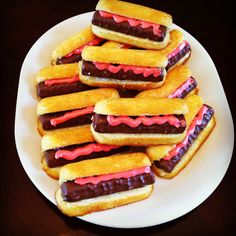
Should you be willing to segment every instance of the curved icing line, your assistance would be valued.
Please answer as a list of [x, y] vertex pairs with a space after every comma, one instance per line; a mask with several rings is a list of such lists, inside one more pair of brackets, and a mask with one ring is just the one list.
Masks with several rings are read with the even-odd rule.
[[132, 71], [136, 74], [143, 74], [143, 75], [145, 78], [149, 76], [150, 75], [154, 75], [152, 76], [157, 77], [162, 74], [162, 70], [161, 68], [151, 67], [146, 67], [132, 66], [121, 64], [120, 64], [117, 66], [115, 66], [109, 63], [105, 63], [93, 62], [93, 63], [98, 70], [105, 70], [105, 69], [113, 73], [117, 73], [121, 70], [123, 70], [125, 72]]
[[195, 80], [191, 77], [188, 79], [177, 88], [173, 93], [168, 96], [168, 98], [178, 98], [183, 92], [185, 90], [192, 84], [195, 83]]
[[169, 59], [173, 57], [179, 53], [185, 46], [189, 45], [189, 44], [185, 39], [181, 44], [177, 46], [174, 50], [167, 55], [168, 60]]
[[71, 52], [64, 56], [62, 57], [68, 58], [75, 54], [78, 55], [82, 53], [83, 49], [87, 46], [91, 46], [98, 45], [102, 40], [103, 42], [103, 39], [98, 37], [96, 37], [96, 38], [80, 47]]
[[112, 126], [116, 126], [121, 124], [125, 124], [133, 128], [135, 128], [142, 123], [143, 124], [149, 126], [149, 125], [158, 124], [162, 125], [163, 124], [167, 122], [171, 125], [176, 127], [177, 128], [185, 125], [185, 120], [180, 121], [179, 119], [172, 115], [168, 115], [160, 116], [149, 117], [141, 116], [135, 119], [132, 118], [127, 116], [122, 116], [116, 117], [109, 115], [107, 117], [108, 124]]
[[90, 144], [89, 144], [83, 147], [76, 148], [76, 149], [72, 151], [64, 150], [58, 150], [55, 154], [55, 159], [63, 158], [64, 159], [69, 160], [73, 160], [80, 156], [87, 155], [88, 155], [94, 152], [99, 152], [103, 151], [107, 152], [113, 149], [119, 148], [119, 146], [113, 145], [109, 145], [94, 143]]
[[88, 114], [93, 113], [94, 109], [94, 107], [92, 106], [90, 107], [89, 107], [82, 109], [76, 110], [69, 112], [68, 112], [63, 115], [59, 117], [53, 118], [50, 120], [51, 125], [56, 126], [59, 124], [71, 119], [84, 115]]
[[44, 82], [46, 86], [51, 86], [57, 84], [67, 84], [75, 82], [80, 81], [79, 77], [78, 75], [74, 75], [76, 76], [65, 78], [61, 78], [57, 79], [53, 78], [54, 79], [45, 80]]
[[149, 173], [151, 172], [150, 167], [151, 166], [146, 166], [144, 167], [138, 168], [126, 171], [109, 174], [107, 174], [96, 176], [80, 178], [76, 178], [74, 181], [75, 183], [80, 185], [84, 185], [88, 183], [95, 184], [97, 184], [102, 181], [107, 181], [112, 179], [127, 178], [135, 176], [140, 174]]
[[176, 147], [167, 153], [169, 154], [162, 159], [166, 160], [170, 160], [173, 157], [177, 155], [179, 153], [180, 149], [187, 145], [189, 136], [193, 134], [196, 126], [199, 125], [201, 125], [203, 118], [204, 114], [207, 112], [208, 108], [204, 105], [203, 105], [197, 115], [194, 119], [193, 121], [189, 127], [187, 131], [187, 134], [183, 141], [175, 146]]
[[120, 23], [125, 22], [129, 23], [130, 26], [134, 27], [138, 26], [144, 29], [151, 27], [153, 28], [153, 33], [156, 35], [161, 36], [160, 24], [155, 24], [148, 22], [131, 18], [130, 18], [123, 16], [107, 12], [103, 11], [99, 11], [99, 14], [104, 18], [113, 18], [113, 19], [116, 23]]

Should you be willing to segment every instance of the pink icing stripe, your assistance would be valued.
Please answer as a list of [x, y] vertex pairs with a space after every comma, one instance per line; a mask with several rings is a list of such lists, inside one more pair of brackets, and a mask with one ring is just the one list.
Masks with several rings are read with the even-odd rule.
[[206, 113], [208, 108], [204, 105], [203, 105], [197, 115], [194, 119], [190, 126], [189, 127], [187, 131], [187, 134], [183, 141], [176, 145], [175, 148], [170, 151], [169, 151], [168, 155], [163, 158], [165, 160], [169, 160], [173, 157], [177, 155], [179, 153], [180, 149], [187, 145], [189, 136], [193, 134], [195, 129], [196, 125], [201, 125], [203, 118], [204, 114]]
[[177, 46], [174, 50], [167, 55], [168, 59], [172, 58], [173, 57], [177, 54], [180, 52], [178, 51], [180, 51], [186, 46], [190, 44], [188, 42], [184, 40], [181, 44]]
[[76, 75], [75, 76], [67, 78], [53, 79], [45, 80], [44, 82], [46, 86], [51, 86], [55, 84], [67, 84], [75, 82], [80, 81], [79, 77], [80, 76]]
[[191, 77], [188, 79], [177, 88], [173, 93], [168, 96], [168, 98], [176, 98], [183, 93], [183, 91], [187, 89], [189, 86], [195, 82], [193, 78]]
[[73, 160], [80, 156], [87, 155], [88, 155], [94, 152], [99, 152], [103, 151], [107, 152], [111, 150], [111, 149], [115, 149], [119, 147], [120, 146], [113, 145], [109, 145], [94, 143], [90, 144], [89, 144], [83, 147], [76, 148], [76, 149], [72, 151], [64, 150], [58, 150], [55, 154], [55, 158], [57, 159], [62, 158], [68, 160]]
[[161, 68], [151, 67], [143, 67], [124, 65], [122, 64], [115, 66], [109, 63], [105, 63], [93, 62], [97, 69], [101, 70], [105, 70], [105, 69], [113, 73], [117, 73], [121, 70], [123, 70], [125, 72], [129, 71], [133, 71], [136, 74], [143, 74], [143, 75], [145, 78], [149, 76], [150, 75], [154, 75], [152, 76], [157, 77], [162, 73], [162, 69]]
[[122, 116], [116, 117], [109, 115], [108, 114], [107, 118], [109, 125], [114, 126], [116, 126], [122, 123], [123, 124], [125, 124], [133, 128], [135, 128], [142, 123], [143, 124], [148, 126], [154, 124], [161, 124], [161, 125], [167, 122], [171, 125], [177, 127], [184, 126], [185, 124], [185, 120], [180, 121], [179, 119], [172, 115], [168, 115], [160, 116], [149, 117], [141, 116], [135, 119], [132, 118], [127, 116]]
[[70, 57], [74, 54], [77, 54], [78, 55], [82, 53], [83, 49], [87, 46], [92, 46], [97, 45], [102, 41], [104, 40], [98, 37], [96, 37], [96, 38], [80, 47], [76, 49], [70, 53], [69, 53], [63, 57], [67, 58]]
[[145, 167], [138, 168], [126, 171], [114, 173], [112, 174], [107, 174], [91, 177], [80, 178], [76, 178], [74, 181], [75, 183], [80, 185], [84, 185], [88, 183], [96, 184], [102, 181], [107, 181], [112, 179], [127, 178], [141, 174], [146, 173], [150, 173], [150, 171], [151, 171], [149, 166], [145, 166]]
[[117, 23], [128, 22], [131, 27], [135, 27], [138, 26], [144, 29], [151, 27], [153, 27], [153, 33], [156, 35], [160, 36], [161, 34], [160, 25], [144, 21], [131, 18], [115, 14], [103, 11], [99, 11], [99, 14], [104, 18], [113, 18], [113, 20]]
[[56, 126], [59, 124], [71, 119], [87, 114], [93, 113], [94, 109], [94, 107], [92, 106], [90, 107], [89, 107], [82, 109], [76, 110], [69, 112], [66, 113], [62, 116], [54, 118], [50, 120], [51, 125]]

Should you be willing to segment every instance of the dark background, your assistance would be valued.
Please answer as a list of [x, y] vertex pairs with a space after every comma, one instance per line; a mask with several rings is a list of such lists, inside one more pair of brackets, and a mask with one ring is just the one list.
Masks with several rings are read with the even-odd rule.
[[[84, 1], [74, 0], [68, 1], [64, 0], [50, 1], [9, 1], [1, 2], [1, 42], [3, 39], [1, 50], [1, 88], [1, 143], [1, 151], [3, 150], [1, 157], [1, 214], [0, 229], [1, 235], [112, 235], [116, 233], [126, 235], [132, 234], [139, 235], [206, 235], [211, 233], [215, 235], [235, 235], [236, 204], [235, 183], [235, 151], [228, 170], [223, 180], [211, 196], [198, 207], [186, 215], [171, 222], [150, 228], [126, 230], [109, 228], [98, 226], [73, 218], [66, 217], [37, 190], [31, 182], [24, 171], [19, 160], [15, 146], [14, 137], [14, 119], [19, 75], [21, 66], [28, 51], [37, 39], [45, 32], [56, 24], [74, 15], [94, 10], [97, 1], [88, 0]], [[173, 17], [175, 23], [186, 30], [201, 42], [212, 58], [216, 66], [228, 99], [233, 115], [235, 114], [235, 76], [234, 72], [235, 56], [235, 26], [233, 20], [235, 14], [232, 1], [170, 1], [166, 0], [152, 1], [132, 1], [170, 13]], [[145, 217], [145, 215], [140, 215], [139, 217]]]

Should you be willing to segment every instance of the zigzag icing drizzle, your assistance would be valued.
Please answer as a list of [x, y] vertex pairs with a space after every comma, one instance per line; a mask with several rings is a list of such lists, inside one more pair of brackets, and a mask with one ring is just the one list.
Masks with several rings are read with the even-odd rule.
[[109, 174], [100, 175], [95, 177], [91, 176], [93, 177], [76, 178], [74, 181], [75, 183], [80, 185], [84, 185], [88, 183], [97, 184], [102, 181], [107, 181], [112, 179], [127, 178], [132, 177], [137, 175], [146, 173], [150, 173], [150, 171], [151, 171], [149, 166], [145, 166], [145, 167], [138, 168], [126, 171]]
[[189, 136], [193, 134], [196, 126], [199, 125], [201, 125], [204, 115], [207, 112], [208, 108], [204, 105], [203, 105], [197, 115], [194, 119], [193, 121], [187, 130], [187, 134], [183, 141], [176, 145], [175, 148], [170, 151], [169, 151], [168, 155], [163, 158], [165, 160], [170, 160], [170, 159], [178, 154], [181, 148], [182, 148], [188, 144], [188, 140]]
[[177, 46], [174, 50], [167, 55], [168, 59], [172, 58], [173, 57], [179, 53], [183, 48], [189, 45], [189, 44], [185, 39], [181, 44]]
[[56, 126], [59, 124], [71, 119], [84, 115], [88, 114], [93, 113], [94, 109], [94, 107], [92, 106], [90, 107], [89, 107], [82, 109], [76, 110], [69, 112], [68, 112], [63, 115], [59, 117], [54, 118], [50, 120], [51, 125]]
[[105, 70], [105, 69], [113, 73], [117, 73], [121, 70], [123, 70], [125, 72], [131, 71], [136, 74], [143, 74], [143, 75], [145, 78], [149, 76], [150, 75], [154, 75], [152, 76], [157, 77], [162, 74], [162, 70], [161, 68], [151, 67], [146, 67], [132, 66], [128, 65], [120, 64], [116, 66], [109, 63], [105, 63], [93, 62], [97, 69], [101, 70]]
[[115, 14], [103, 11], [99, 11], [99, 14], [104, 18], [113, 18], [113, 19], [116, 23], [120, 23], [125, 22], [129, 23], [130, 26], [134, 27], [138, 26], [144, 29], [152, 27], [153, 29], [153, 33], [156, 35], [160, 36], [161, 34], [160, 25], [144, 21], [131, 18], [123, 16], [122, 16]]
[[109, 145], [94, 143], [90, 144], [89, 144], [83, 147], [76, 148], [76, 149], [72, 151], [64, 150], [63, 149], [59, 150], [55, 153], [55, 158], [57, 159], [62, 158], [68, 160], [73, 160], [80, 156], [87, 155], [88, 155], [94, 152], [99, 152], [103, 151], [107, 152], [113, 149], [119, 148], [119, 146], [113, 145]]
[[115, 117], [111, 115], [108, 115], [107, 118], [108, 123], [112, 126], [116, 126], [121, 124], [125, 124], [133, 128], [135, 128], [141, 124], [141, 123], [148, 126], [151, 125], [155, 124], [159, 124], [161, 125], [167, 122], [171, 125], [177, 127], [177, 128], [181, 126], [185, 125], [185, 120], [180, 121], [178, 118], [172, 115], [156, 116], [152, 117], [140, 116], [138, 118], [134, 119], [128, 116], [123, 116]]

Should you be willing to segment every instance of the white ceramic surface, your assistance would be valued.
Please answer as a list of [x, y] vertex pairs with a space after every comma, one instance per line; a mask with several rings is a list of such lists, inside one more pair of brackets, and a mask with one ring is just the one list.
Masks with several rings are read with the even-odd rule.
[[[100, 225], [113, 227], [126, 228], [134, 228], [151, 226], [163, 223], [172, 220], [181, 216], [192, 210], [205, 200], [216, 188], [224, 176], [230, 162], [234, 141], [233, 124], [231, 114], [229, 108], [221, 82], [215, 67], [209, 55], [199, 42], [184, 30], [175, 25], [172, 28], [178, 28], [183, 31], [192, 48], [192, 54], [188, 64], [198, 82], [200, 90], [200, 94], [204, 99], [206, 103], [212, 106], [215, 110], [217, 124], [211, 135], [198, 152], [190, 163], [178, 176], [171, 180], [156, 178], [155, 188], [151, 197], [146, 200], [114, 209], [87, 215], [80, 219]], [[16, 110], [15, 125], [15, 137], [18, 153], [22, 164], [28, 176], [40, 192], [49, 200], [55, 204], [54, 197], [54, 193], [58, 186], [58, 182], [50, 178], [42, 171], [40, 161], [41, 157], [40, 138], [36, 129], [36, 110], [37, 100], [35, 84], [35, 78], [37, 71], [46, 66], [50, 65], [50, 57], [52, 51], [58, 43], [77, 32], [84, 27], [89, 25], [92, 17], [92, 12], [73, 17], [60, 23], [52, 28], [39, 38], [27, 54], [21, 69]]]

